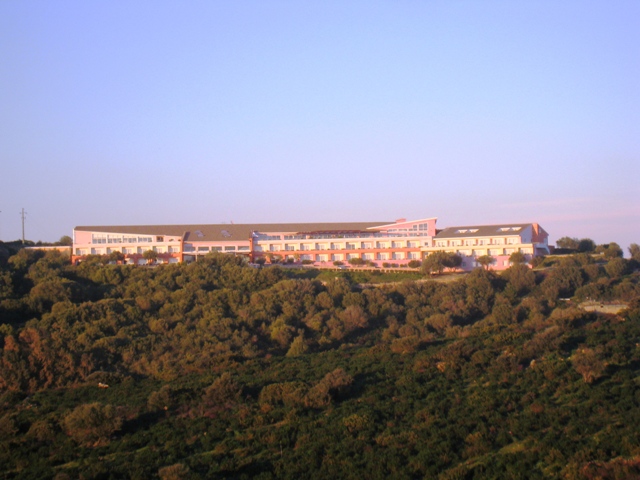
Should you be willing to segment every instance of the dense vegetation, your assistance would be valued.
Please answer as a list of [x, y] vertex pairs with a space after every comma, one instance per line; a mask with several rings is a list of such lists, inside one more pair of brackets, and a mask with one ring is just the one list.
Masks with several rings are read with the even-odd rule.
[[[212, 255], [196, 263], [151, 268], [104, 264], [99, 257], [72, 267], [61, 254], [22, 250], [0, 265], [0, 477], [13, 479], [80, 478], [358, 478], [628, 478], [640, 475], [640, 287], [637, 261], [582, 253], [552, 259], [536, 272], [519, 263], [500, 275], [480, 268], [450, 283], [431, 280], [372, 285], [365, 273], [303, 271], [278, 268], [251, 268], [232, 256]], [[602, 314], [579, 307], [584, 300], [624, 303], [629, 307], [617, 314]]]

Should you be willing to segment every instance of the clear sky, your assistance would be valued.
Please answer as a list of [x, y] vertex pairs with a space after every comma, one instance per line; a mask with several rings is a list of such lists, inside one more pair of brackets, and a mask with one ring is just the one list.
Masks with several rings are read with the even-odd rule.
[[33, 240], [54, 241], [78, 225], [348, 221], [383, 221], [437, 217], [439, 227], [493, 223], [538, 222], [550, 233], [552, 243], [561, 236], [590, 237], [597, 242], [640, 243], [640, 1], [463, 1], [292, 1], [0, 1], [0, 240], [20, 238], [20, 208], [27, 210], [26, 237]]

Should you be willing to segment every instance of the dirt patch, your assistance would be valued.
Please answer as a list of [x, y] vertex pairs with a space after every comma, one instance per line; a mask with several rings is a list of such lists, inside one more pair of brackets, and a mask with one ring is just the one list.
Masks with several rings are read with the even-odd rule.
[[629, 306], [623, 303], [606, 302], [600, 302], [589, 301], [579, 304], [579, 307], [586, 311], [609, 314], [618, 314]]

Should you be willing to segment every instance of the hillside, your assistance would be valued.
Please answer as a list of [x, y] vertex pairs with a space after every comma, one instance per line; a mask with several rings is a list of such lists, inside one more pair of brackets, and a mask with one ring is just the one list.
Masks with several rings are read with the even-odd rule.
[[[343, 274], [329, 278], [277, 268], [251, 269], [232, 256], [212, 255], [197, 263], [148, 268], [102, 264], [99, 258], [72, 267], [60, 254], [21, 250], [0, 268], [0, 477], [10, 479], [147, 478], [381, 478], [638, 478], [640, 471], [640, 286], [636, 263], [619, 258], [600, 264], [587, 254], [567, 256], [540, 272], [518, 264], [500, 275], [480, 269], [451, 282], [412, 281], [368, 287], [366, 279]], [[617, 313], [581, 307], [595, 304], [628, 306]]]

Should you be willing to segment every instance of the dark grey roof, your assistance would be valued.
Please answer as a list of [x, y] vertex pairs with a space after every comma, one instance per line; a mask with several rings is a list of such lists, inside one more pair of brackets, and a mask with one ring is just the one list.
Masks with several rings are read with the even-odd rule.
[[[475, 237], [504, 235], [517, 235], [523, 232], [528, 227], [532, 226], [531, 222], [523, 224], [519, 223], [517, 224], [485, 225], [471, 226], [465, 226], [449, 227], [444, 229], [437, 234], [434, 238], [454, 238]], [[502, 231], [500, 230], [507, 228], [511, 229]], [[512, 230], [514, 228], [519, 230]]]
[[364, 231], [368, 228], [388, 224], [389, 222], [346, 222], [342, 223], [294, 223], [272, 224], [224, 224], [190, 225], [104, 226], [79, 226], [74, 229], [78, 231], [83, 231], [145, 235], [184, 236], [184, 241], [218, 241], [249, 240], [252, 232], [268, 233], [273, 232], [288, 232], [292, 233], [305, 232], [352, 231]]

